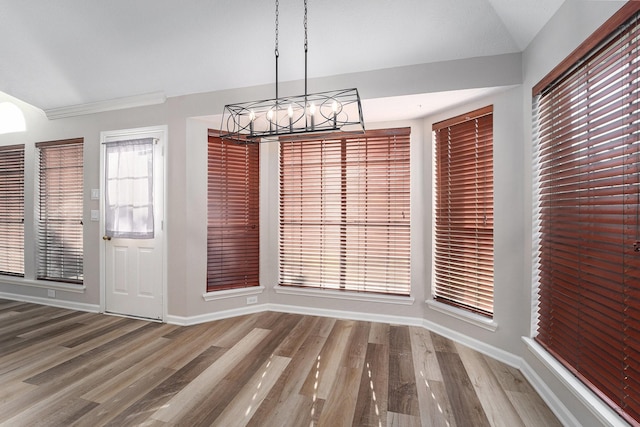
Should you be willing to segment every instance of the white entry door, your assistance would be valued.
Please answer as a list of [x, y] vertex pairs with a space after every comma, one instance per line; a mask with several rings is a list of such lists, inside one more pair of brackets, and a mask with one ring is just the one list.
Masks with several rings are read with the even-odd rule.
[[102, 132], [102, 198], [101, 202], [104, 255], [104, 312], [159, 320], [163, 320], [163, 293], [164, 267], [163, 263], [164, 193], [164, 169], [163, 148], [166, 138], [166, 127]]

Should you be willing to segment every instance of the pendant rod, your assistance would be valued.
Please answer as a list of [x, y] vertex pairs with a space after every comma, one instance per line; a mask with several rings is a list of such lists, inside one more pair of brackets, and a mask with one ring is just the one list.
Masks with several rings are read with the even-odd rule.
[[308, 93], [307, 86], [307, 61], [308, 45], [307, 26], [308, 28], [307, 21], [307, 0], [304, 0], [304, 52], [305, 56], [304, 63], [304, 93], [306, 98]]
[[[314, 134], [322, 132], [334, 132], [338, 130], [354, 133], [363, 133], [364, 129], [360, 97], [356, 88], [337, 90], [308, 94], [308, 0], [304, 0], [304, 95], [279, 98], [279, 0], [275, 0], [275, 99], [269, 99], [224, 105], [221, 127], [224, 131], [219, 135], [222, 139], [234, 141], [240, 144], [275, 141], [284, 136], [288, 141], [301, 140], [308, 134]], [[286, 110], [279, 111], [283, 105]]]
[[[275, 56], [275, 98], [277, 103], [278, 95], [278, 70], [279, 48], [278, 49], [279, 41], [279, 0], [275, 0], [275, 48], [274, 52]], [[275, 108], [277, 109], [277, 104]]]

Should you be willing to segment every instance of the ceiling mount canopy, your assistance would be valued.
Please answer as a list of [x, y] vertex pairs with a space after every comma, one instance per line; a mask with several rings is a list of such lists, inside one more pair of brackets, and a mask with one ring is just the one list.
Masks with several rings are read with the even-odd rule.
[[308, 49], [307, 26], [307, 0], [304, 0], [304, 49], [305, 57], [304, 94], [290, 97], [278, 97], [278, 60], [279, 56], [278, 39], [279, 0], [275, 1], [275, 66], [276, 70], [275, 99], [254, 101], [225, 105], [221, 125], [221, 138], [242, 143], [252, 143], [278, 140], [282, 136], [287, 136], [288, 141], [293, 137], [329, 131], [339, 131], [357, 133], [364, 133], [364, 124], [360, 98], [357, 89], [345, 89], [309, 94], [307, 90], [307, 57]]

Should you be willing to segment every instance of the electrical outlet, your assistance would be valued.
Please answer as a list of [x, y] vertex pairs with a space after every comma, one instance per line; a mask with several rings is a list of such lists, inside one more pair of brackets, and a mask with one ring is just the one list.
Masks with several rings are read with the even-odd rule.
[[56, 295], [55, 290], [49, 289], [48, 288], [47, 293], [48, 298], [55, 298]]
[[257, 296], [248, 296], [247, 299], [247, 304], [255, 304], [259, 301], [258, 300]]

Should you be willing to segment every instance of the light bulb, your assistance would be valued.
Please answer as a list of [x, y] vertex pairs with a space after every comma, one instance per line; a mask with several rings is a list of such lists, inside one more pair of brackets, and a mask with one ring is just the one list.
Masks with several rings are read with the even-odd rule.
[[337, 128], [337, 118], [338, 104], [336, 100], [334, 100], [332, 104], [333, 118], [333, 127], [336, 128]]
[[273, 118], [273, 109], [269, 109], [271, 110], [268, 110], [267, 115], [267, 119], [271, 122]]
[[289, 131], [292, 132], [293, 132], [293, 123], [292, 119], [293, 115], [293, 108], [290, 104], [287, 110], [289, 119]]
[[312, 102], [309, 107], [310, 120], [311, 130], [315, 130], [315, 112], [316, 108], [314, 103]]
[[249, 119], [250, 117], [249, 129], [250, 127], [250, 133], [253, 137], [254, 132], [254, 128], [255, 112], [252, 110], [250, 110]]

